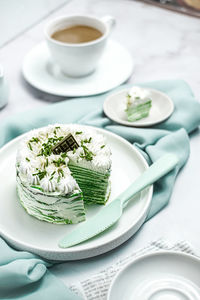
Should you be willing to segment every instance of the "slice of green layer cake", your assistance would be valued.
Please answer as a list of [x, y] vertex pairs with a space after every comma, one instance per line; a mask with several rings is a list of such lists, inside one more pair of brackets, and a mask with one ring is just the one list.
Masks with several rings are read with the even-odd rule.
[[108, 199], [110, 191], [110, 185], [109, 181], [111, 165], [111, 152], [102, 134], [99, 134], [95, 129], [79, 125], [73, 125], [58, 124], [54, 125], [50, 125], [44, 128], [34, 130], [27, 134], [20, 144], [17, 155], [16, 169], [17, 173], [17, 189], [20, 202], [27, 212], [31, 215], [41, 220], [57, 224], [73, 224], [85, 220], [85, 211], [84, 204], [88, 203], [105, 204]]
[[125, 111], [127, 115], [127, 120], [130, 122], [134, 122], [142, 119], [148, 117], [150, 110], [152, 106], [151, 94], [150, 93], [147, 89], [138, 87], [133, 87], [129, 92], [126, 97], [126, 107]]

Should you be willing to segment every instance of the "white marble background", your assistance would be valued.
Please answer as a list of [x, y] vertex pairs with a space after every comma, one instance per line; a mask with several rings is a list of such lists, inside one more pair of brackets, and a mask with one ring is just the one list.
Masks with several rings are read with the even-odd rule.
[[[117, 19], [117, 26], [112, 34], [112, 38], [122, 43], [131, 53], [135, 61], [135, 68], [130, 82], [138, 82], [165, 79], [181, 78], [187, 81], [191, 86], [198, 100], [200, 100], [200, 20], [192, 17], [181, 15], [132, 0], [73, 0], [48, 18], [58, 15], [76, 13], [88, 13], [100, 16], [111, 14]], [[98, 257], [82, 261], [64, 263], [53, 268], [53, 273], [67, 283], [82, 279], [114, 262], [117, 258], [126, 256], [139, 247], [146, 245], [150, 241], [162, 237], [172, 241], [185, 239], [193, 244], [196, 248], [200, 249], [200, 194], [200, 175], [200, 145], [199, 132], [197, 131], [192, 135], [191, 144], [191, 154], [188, 164], [179, 174], [170, 203], [165, 209], [143, 226], [139, 232], [123, 245], [108, 253]], [[42, 30], [47, 18], [0, 50], [0, 60], [5, 68], [5, 72], [10, 84], [10, 96], [8, 106], [0, 112], [0, 121], [8, 116], [31, 108], [49, 104], [49, 101], [56, 101], [57, 97], [48, 96], [29, 87], [24, 81], [21, 75], [21, 67], [25, 54], [34, 46], [44, 38]]]
[[54, 100], [58, 98], [48, 96], [33, 89], [29, 89], [22, 78], [21, 73], [21, 67], [24, 57], [29, 50], [39, 42], [43, 40], [43, 27], [47, 20], [55, 16], [80, 12], [94, 14], [100, 16], [111, 14], [117, 19], [117, 25], [112, 34], [112, 38], [122, 43], [131, 52], [136, 64], [130, 82], [148, 81], [152, 80], [174, 78], [181, 78], [186, 80], [192, 87], [196, 96], [200, 98], [200, 78], [199, 74], [200, 64], [200, 19], [193, 18], [188, 16], [181, 15], [132, 0], [72, 0], [63, 7], [4, 47], [0, 51], [0, 61], [3, 65], [5, 69], [5, 73], [10, 84], [10, 96], [8, 106], [0, 112], [0, 120], [11, 114], [38, 106], [47, 105], [48, 101], [42, 101], [41, 99]]
[[15, 1], [11, 0], [0, 0], [0, 26], [1, 30], [0, 39], [0, 47], [6, 44], [18, 35], [22, 33], [26, 30], [30, 28], [41, 20], [48, 15], [52, 13], [57, 9], [62, 7], [63, 4], [66, 4], [67, 0], [33, 0], [35, 1], [19, 0]]

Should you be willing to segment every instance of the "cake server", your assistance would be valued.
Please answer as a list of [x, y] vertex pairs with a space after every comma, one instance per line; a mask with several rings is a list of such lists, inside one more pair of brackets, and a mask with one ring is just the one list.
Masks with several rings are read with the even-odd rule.
[[99, 234], [107, 229], [117, 222], [120, 218], [122, 214], [124, 208], [130, 200], [134, 199], [133, 197], [139, 192], [159, 179], [173, 169], [177, 165], [178, 161], [177, 157], [172, 154], [166, 154], [154, 163], [138, 178], [123, 192], [111, 202], [102, 208], [95, 216], [90, 219], [79, 225], [73, 230], [61, 239], [58, 243], [59, 247], [63, 248], [67, 248], [81, 243]]

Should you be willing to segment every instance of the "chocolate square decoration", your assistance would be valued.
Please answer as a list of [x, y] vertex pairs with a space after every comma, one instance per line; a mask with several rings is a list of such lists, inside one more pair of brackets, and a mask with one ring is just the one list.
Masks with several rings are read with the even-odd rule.
[[76, 150], [79, 146], [72, 134], [69, 134], [64, 138], [52, 148], [52, 152], [55, 154], [59, 154], [63, 152], [66, 152], [74, 150], [74, 147]]

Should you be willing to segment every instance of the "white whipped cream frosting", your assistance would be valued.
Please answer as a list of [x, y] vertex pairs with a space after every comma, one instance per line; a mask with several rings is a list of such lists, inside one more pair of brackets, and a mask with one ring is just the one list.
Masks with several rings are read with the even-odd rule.
[[60, 190], [64, 193], [66, 194], [71, 192], [73, 191], [76, 186], [77, 188], [77, 184], [76, 182], [72, 176], [69, 176], [65, 178], [62, 178], [59, 184], [59, 190]]
[[129, 106], [134, 106], [145, 103], [147, 100], [151, 99], [151, 92], [148, 90], [147, 89], [136, 86], [133, 86], [129, 91], [126, 100], [126, 105]]
[[[30, 131], [21, 143], [17, 153], [17, 168], [19, 175], [23, 182], [27, 182], [30, 186], [34, 185], [40, 186], [44, 192], [60, 192], [60, 194], [66, 194], [71, 192], [75, 189], [77, 189], [77, 183], [71, 175], [68, 165], [69, 163], [88, 168], [95, 171], [102, 172], [106, 172], [111, 166], [111, 153], [110, 149], [106, 144], [104, 136], [93, 129], [79, 125], [69, 124], [71, 125], [59, 124], [51, 125], [46, 127]], [[63, 158], [59, 155], [52, 154], [49, 156], [37, 156], [41, 152], [42, 144], [47, 142], [48, 138], [54, 137], [55, 127], [56, 129], [56, 137], [66, 137], [70, 132], [80, 146], [75, 152], [71, 151], [67, 151], [67, 157]], [[84, 158], [79, 156], [83, 153], [83, 149], [81, 146], [81, 141], [91, 139], [90, 143], [85, 143], [89, 151], [93, 153], [91, 162]], [[56, 161], [60, 158], [66, 162], [58, 167], [52, 161]], [[34, 175], [40, 171], [45, 171], [45, 176], [40, 179], [38, 175]], [[40, 140], [37, 142], [29, 142], [33, 137]], [[62, 175], [58, 170], [62, 169]], [[82, 132], [79, 134], [76, 132]]]
[[51, 179], [51, 181], [49, 176], [47, 177], [48, 176], [44, 177], [40, 182], [40, 185], [45, 192], [55, 192], [56, 188], [56, 183], [55, 179]]

